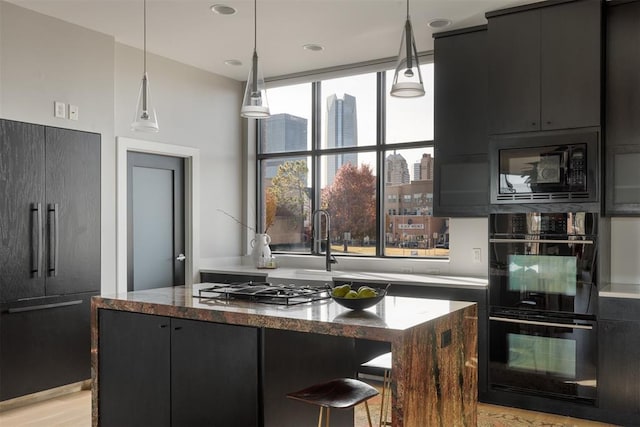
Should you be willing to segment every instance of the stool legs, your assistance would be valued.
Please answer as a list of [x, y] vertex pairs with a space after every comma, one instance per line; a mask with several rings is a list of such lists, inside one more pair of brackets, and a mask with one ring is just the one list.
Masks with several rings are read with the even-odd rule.
[[380, 427], [388, 425], [387, 418], [389, 409], [391, 405], [391, 398], [390, 394], [391, 390], [391, 372], [385, 369], [384, 373], [383, 384], [381, 396], [381, 401], [379, 423]]
[[371, 417], [369, 408], [368, 403], [366, 400], [365, 402], [364, 402], [367, 415], [369, 426], [369, 427], [373, 427]]
[[322, 427], [323, 411], [325, 408], [326, 410], [326, 427], [329, 427], [330, 417], [330, 408], [328, 407], [320, 406], [319, 416], [318, 423], [318, 427]]
[[[322, 427], [323, 411], [324, 410], [326, 410], [326, 414], [325, 427], [329, 427], [330, 419], [330, 407], [328, 407], [320, 406], [319, 416], [318, 421], [318, 427]], [[369, 427], [373, 427], [372, 419], [371, 418], [369, 406], [367, 401], [364, 402], [364, 403], [367, 415], [367, 416]]]

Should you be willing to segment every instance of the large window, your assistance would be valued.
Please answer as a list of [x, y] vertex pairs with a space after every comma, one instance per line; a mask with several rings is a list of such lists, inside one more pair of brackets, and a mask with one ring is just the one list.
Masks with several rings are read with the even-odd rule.
[[311, 251], [312, 211], [325, 208], [331, 216], [331, 252], [341, 255], [404, 257], [423, 257], [448, 256], [448, 218], [433, 218], [433, 64], [428, 63], [421, 66], [427, 95], [414, 99], [397, 99], [388, 95], [394, 71], [371, 72], [310, 83], [279, 87], [267, 90], [272, 116], [258, 122], [259, 220], [263, 230], [271, 236], [271, 250], [282, 252], [307, 252]]

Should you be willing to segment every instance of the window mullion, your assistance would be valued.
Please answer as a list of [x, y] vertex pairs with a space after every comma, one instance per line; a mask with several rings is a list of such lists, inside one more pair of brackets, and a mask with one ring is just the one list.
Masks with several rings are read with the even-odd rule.
[[377, 136], [376, 146], [377, 152], [376, 159], [377, 163], [376, 168], [377, 172], [376, 177], [376, 228], [378, 233], [378, 237], [376, 241], [376, 256], [380, 257], [384, 255], [385, 236], [384, 231], [385, 218], [384, 211], [384, 155], [385, 133], [386, 115], [385, 72], [377, 72], [377, 128], [376, 132]]
[[320, 161], [319, 150], [321, 142], [321, 82], [312, 82], [312, 111], [311, 115], [312, 119], [311, 161], [312, 167], [312, 180], [311, 184], [312, 204], [312, 210], [315, 210], [319, 208], [321, 204], [320, 197], [321, 181], [320, 172]]

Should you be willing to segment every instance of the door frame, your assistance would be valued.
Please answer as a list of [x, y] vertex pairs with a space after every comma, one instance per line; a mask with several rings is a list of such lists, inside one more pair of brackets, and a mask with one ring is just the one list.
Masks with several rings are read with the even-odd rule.
[[128, 254], [127, 243], [127, 153], [131, 151], [144, 153], [164, 155], [185, 158], [185, 177], [184, 181], [185, 189], [185, 285], [189, 286], [198, 282], [200, 247], [199, 237], [200, 209], [200, 181], [199, 177], [200, 161], [200, 150], [196, 148], [116, 136], [117, 156], [116, 162], [117, 174], [116, 252], [116, 293], [127, 293], [127, 258]]

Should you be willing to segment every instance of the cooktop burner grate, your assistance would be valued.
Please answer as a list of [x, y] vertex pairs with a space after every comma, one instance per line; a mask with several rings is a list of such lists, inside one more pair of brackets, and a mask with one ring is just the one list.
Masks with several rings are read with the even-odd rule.
[[301, 304], [330, 298], [329, 292], [326, 288], [320, 287], [304, 286], [292, 284], [274, 284], [267, 282], [242, 282], [244, 283], [221, 284], [213, 284], [209, 287], [201, 289], [199, 291], [198, 297], [202, 299], [222, 299], [226, 300], [235, 299], [249, 300], [257, 302], [270, 304], [289, 305]]

